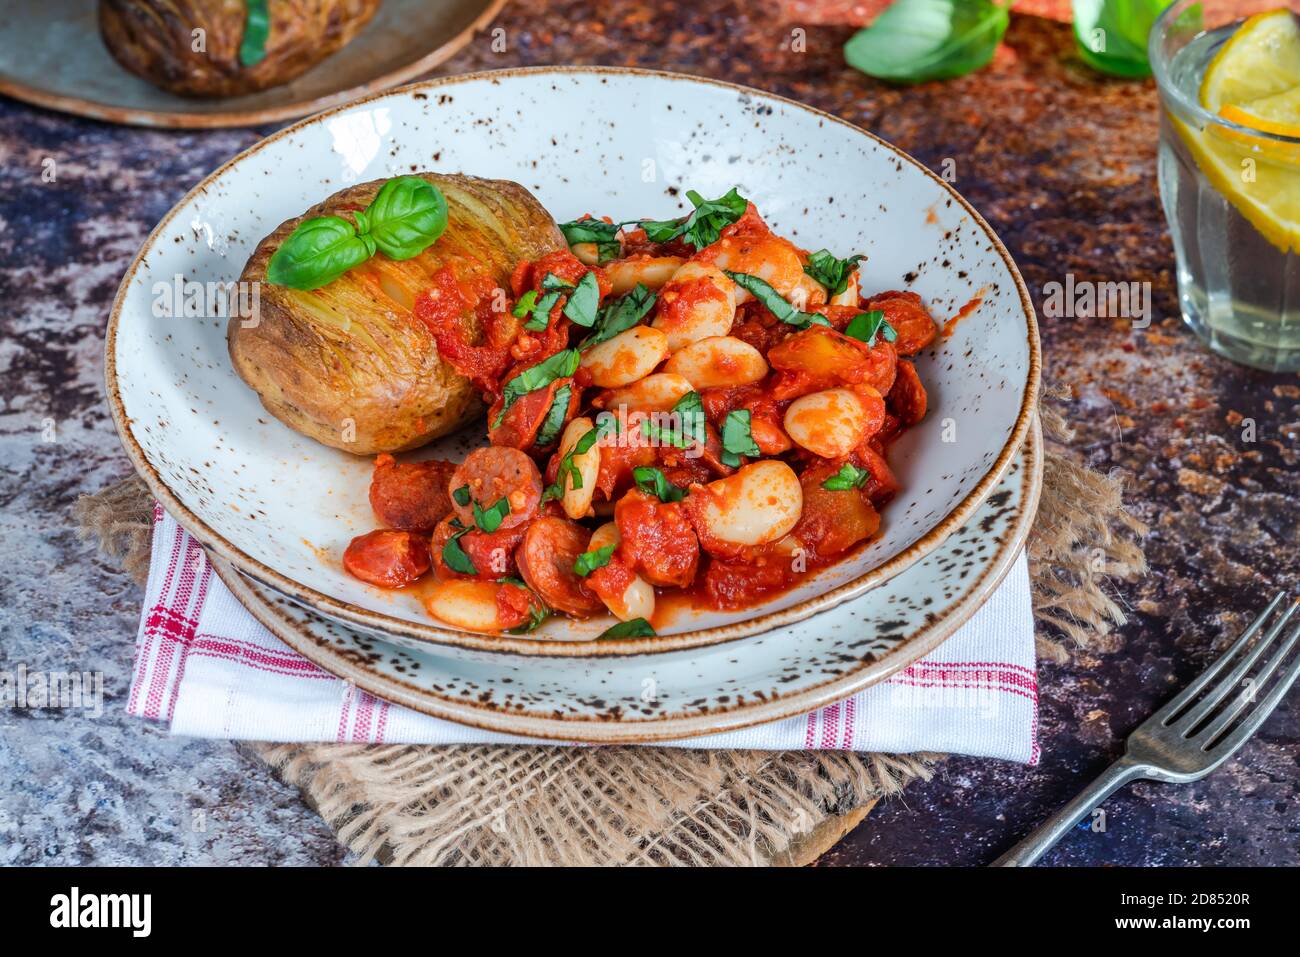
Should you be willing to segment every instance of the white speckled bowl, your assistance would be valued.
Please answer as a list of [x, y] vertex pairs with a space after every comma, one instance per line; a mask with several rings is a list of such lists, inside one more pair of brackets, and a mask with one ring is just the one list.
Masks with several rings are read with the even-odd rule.
[[[201, 542], [235, 566], [321, 612], [364, 628], [455, 647], [544, 655], [599, 655], [681, 650], [753, 634], [804, 618], [861, 594], [924, 557], [972, 514], [1006, 470], [1029, 429], [1039, 382], [1039, 344], [1032, 305], [1014, 263], [991, 229], [954, 190], [906, 154], [834, 117], [756, 90], [669, 74], [599, 68], [540, 68], [447, 78], [414, 85], [321, 114], [264, 140], [212, 174], [185, 197], [156, 228], [122, 281], [108, 328], [106, 375], [110, 404], [127, 451], [159, 500]], [[234, 280], [257, 241], [276, 226], [344, 185], [419, 169], [513, 179], [531, 189], [559, 221], [590, 213], [666, 218], [683, 212], [687, 187], [715, 196], [736, 184], [777, 230], [805, 247], [865, 253], [865, 290], [914, 289], [941, 320], [980, 300], [916, 365], [930, 395], [930, 414], [892, 446], [889, 457], [904, 489], [884, 511], [881, 535], [868, 548], [786, 593], [740, 614], [684, 610], [658, 638], [592, 643], [610, 621], [551, 620], [531, 638], [483, 636], [435, 625], [412, 595], [373, 589], [343, 573], [338, 557], [351, 537], [374, 526], [366, 495], [371, 463], [300, 437], [270, 417], [229, 365], [224, 318], [156, 318], [155, 283]], [[459, 458], [481, 441], [481, 429], [420, 450], [415, 457]]]

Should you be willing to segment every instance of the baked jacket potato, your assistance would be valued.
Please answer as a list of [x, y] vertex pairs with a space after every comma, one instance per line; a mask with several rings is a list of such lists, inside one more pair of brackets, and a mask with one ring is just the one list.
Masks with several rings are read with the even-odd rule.
[[[199, 97], [239, 96], [289, 82], [348, 43], [373, 15], [382, 0], [266, 0], [269, 23], [264, 56], [251, 66], [244, 65], [239, 54], [248, 18], [247, 0], [99, 0], [99, 25], [106, 47], [123, 67], [145, 80], [174, 94]], [[195, 51], [197, 30], [203, 30], [201, 49]]]
[[[324, 286], [307, 292], [266, 282], [267, 261], [302, 220], [316, 216], [349, 215], [370, 205], [385, 179], [346, 188], [276, 230], [259, 244], [240, 275], [243, 282], [258, 283], [259, 297], [256, 321], [231, 317], [227, 337], [234, 369], [257, 392], [268, 411], [292, 428], [327, 445], [364, 455], [411, 449], [457, 429], [484, 411], [478, 388], [439, 354], [434, 330], [416, 314], [416, 299], [450, 271], [480, 291], [480, 309], [489, 307], [487, 294], [509, 296], [511, 273], [516, 264], [568, 246], [553, 219], [529, 191], [514, 182], [420, 172], [445, 195], [448, 213], [447, 228], [433, 244], [412, 259], [397, 262], [380, 253]], [[455, 319], [471, 341], [484, 333], [476, 312], [467, 308]]]

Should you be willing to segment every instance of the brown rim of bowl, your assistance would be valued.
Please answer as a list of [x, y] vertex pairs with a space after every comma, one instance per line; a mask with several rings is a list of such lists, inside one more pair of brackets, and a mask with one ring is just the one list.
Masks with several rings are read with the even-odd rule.
[[1040, 424], [1036, 416], [1025, 447], [1024, 502], [1007, 539], [949, 615], [926, 625], [886, 654], [853, 670], [792, 695], [726, 707], [705, 712], [678, 713], [634, 722], [601, 718], [555, 718], [553, 714], [489, 708], [463, 698], [438, 695], [395, 678], [379, 678], [300, 632], [291, 621], [254, 591], [233, 565], [221, 559], [213, 559], [213, 570], [251, 614], [281, 640], [321, 668], [382, 699], [428, 715], [486, 731], [563, 741], [599, 744], [639, 744], [732, 731], [808, 713], [848, 697], [899, 672], [938, 646], [969, 620], [1005, 578], [1023, 547], [1035, 517], [1042, 486], [1044, 451]]
[[28, 104], [64, 113], [121, 125], [168, 129], [210, 129], [247, 127], [299, 118], [333, 107], [350, 105], [363, 97], [379, 95], [440, 65], [460, 51], [500, 13], [508, 0], [488, 0], [487, 6], [463, 31], [415, 61], [345, 90], [286, 105], [252, 110], [205, 113], [196, 113], [133, 109], [45, 91], [0, 74], [0, 93]]
[[[987, 222], [952, 187], [914, 158], [878, 137], [839, 118], [793, 100], [735, 84], [662, 71], [605, 67], [533, 67], [493, 71], [427, 80], [388, 91], [316, 115], [278, 131], [221, 165], [182, 197], [153, 230], [126, 271], [114, 301], [106, 333], [105, 383], [110, 409], [127, 455], [156, 498], [200, 543], [262, 583], [326, 615], [381, 636], [392, 633], [414, 640], [475, 650], [547, 657], [594, 657], [667, 652], [707, 646], [756, 634], [803, 619], [861, 594], [921, 559], [967, 520], [1003, 476], [1031, 426], [1039, 392], [1041, 356], [1034, 306], [1012, 257]], [[1026, 325], [1030, 362], [1022, 404], [1014, 426], [994, 464], [970, 492], [942, 520], [901, 553], [850, 582], [784, 609], [735, 623], [671, 635], [620, 640], [616, 646], [604, 642], [545, 640], [464, 632], [411, 621], [344, 602], [292, 580], [237, 549], [195, 515], [166, 486], [134, 438], [116, 385], [116, 334], [122, 306], [133, 277], [162, 230], [183, 206], [236, 164], [272, 142], [338, 113], [379, 98], [500, 77], [559, 74], [638, 76], [710, 85], [749, 96], [764, 97], [856, 131], [922, 172], [955, 199], [984, 233], [1011, 273], [1020, 296]]]

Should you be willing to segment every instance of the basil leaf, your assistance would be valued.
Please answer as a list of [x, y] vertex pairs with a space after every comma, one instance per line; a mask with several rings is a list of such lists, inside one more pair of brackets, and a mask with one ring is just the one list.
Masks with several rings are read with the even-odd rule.
[[581, 243], [596, 244], [598, 255], [598, 264], [603, 264], [621, 253], [621, 245], [617, 237], [621, 224], [608, 223], [592, 218], [574, 221], [558, 225], [567, 243], [571, 246]]
[[558, 290], [547, 293], [534, 303], [531, 313], [531, 317], [524, 325], [525, 329], [531, 331], [543, 331], [548, 328], [552, 311], [562, 294]]
[[[1130, 0], [1124, 3], [1116, 3], [1105, 0], [1079, 0], [1073, 4], [1073, 24], [1077, 51], [1087, 64], [1099, 71], [1125, 77], [1140, 77], [1152, 75], [1147, 53], [1147, 41], [1154, 22], [1169, 4], [1168, 0]], [[1184, 28], [1190, 28], [1192, 33], [1200, 32], [1200, 4], [1188, 6], [1183, 15], [1192, 22], [1171, 24], [1179, 32]]]
[[644, 419], [641, 424], [641, 432], [644, 437], [659, 444], [683, 449], [688, 448], [693, 444], [690, 439], [683, 435], [680, 430], [674, 427], [665, 428], [656, 424], [650, 419]]
[[373, 239], [359, 233], [353, 224], [338, 216], [324, 216], [309, 219], [300, 224], [271, 257], [267, 266], [267, 281], [277, 285], [303, 290], [313, 290], [333, 281], [370, 258], [376, 249]]
[[516, 318], [522, 319], [533, 311], [537, 303], [538, 295], [536, 290], [527, 290], [519, 299], [511, 311], [513, 316]]
[[546, 292], [567, 292], [574, 289], [574, 285], [550, 272], [547, 272], [540, 285], [542, 290]]
[[739, 220], [748, 207], [748, 200], [738, 194], [734, 186], [721, 198], [714, 200], [704, 200], [700, 194], [692, 190], [687, 192], [687, 197], [696, 208], [688, 216], [677, 220], [659, 221], [642, 221], [638, 224], [645, 230], [649, 241], [656, 243], [667, 243], [681, 236], [698, 250], [715, 242], [720, 238], [721, 230]]
[[707, 440], [707, 435], [705, 425], [706, 420], [701, 398], [698, 392], [694, 391], [684, 394], [674, 405], [671, 411], [677, 415], [681, 423], [681, 434], [692, 442], [704, 445]]
[[587, 453], [602, 436], [618, 429], [618, 420], [614, 415], [603, 414], [596, 427], [583, 434], [575, 444], [572, 450], [563, 457], [557, 467], [557, 480], [545, 489], [541, 500], [542, 504], [553, 499], [560, 499], [564, 492], [564, 484], [566, 475], [570, 478], [570, 487], [575, 491], [583, 488], [582, 476], [574, 461], [576, 456]]
[[800, 329], [807, 328], [812, 325], [831, 325], [826, 317], [797, 310], [770, 285], [759, 277], [748, 274], [727, 271], [726, 275], [743, 288], [748, 291], [779, 320]]
[[496, 532], [504, 518], [511, 513], [508, 498], [502, 497], [488, 509], [483, 509], [477, 502], [473, 503], [473, 512], [476, 524], [481, 531], [488, 533]]
[[809, 255], [809, 264], [803, 267], [804, 272], [828, 290], [828, 294], [833, 297], [844, 292], [847, 287], [848, 281], [857, 264], [866, 257], [859, 255], [855, 255], [843, 260], [837, 258], [827, 250], [823, 249]]
[[913, 83], [960, 76], [984, 66], [989, 62], [1008, 25], [1008, 6], [985, 0], [897, 0], [880, 14], [870, 26], [856, 33], [844, 46], [845, 58], [849, 65], [871, 76], [899, 83]]
[[585, 327], [590, 327], [596, 322], [599, 304], [599, 285], [594, 273], [587, 271], [569, 296], [562, 314], [576, 324]]
[[469, 505], [471, 498], [471, 491], [467, 484], [455, 489], [452, 493], [452, 498], [457, 504], [463, 507]]
[[574, 574], [585, 578], [598, 568], [608, 565], [614, 552], [618, 546], [618, 542], [603, 547], [582, 553], [575, 561], [573, 567]]
[[598, 635], [596, 640], [635, 637], [649, 637], [656, 636], [654, 629], [644, 618], [636, 618], [631, 620], [618, 623]]
[[246, 16], [244, 31], [238, 55], [241, 66], [251, 67], [262, 61], [267, 55], [266, 44], [269, 37], [270, 21], [267, 0], [245, 0]]
[[874, 346], [877, 334], [881, 334], [886, 341], [893, 342], [897, 340], [897, 332], [885, 319], [884, 312], [880, 310], [873, 310], [856, 316], [849, 322], [845, 330], [845, 335], [863, 341], [869, 346]]
[[685, 496], [685, 490], [669, 481], [663, 472], [659, 468], [642, 466], [633, 469], [633, 476], [638, 488], [644, 492], [655, 495], [661, 502], [674, 502], [681, 501]]
[[521, 372], [506, 383], [503, 392], [503, 406], [494, 423], [493, 428], [499, 426], [507, 410], [522, 396], [545, 386], [557, 379], [572, 376], [578, 367], [580, 355], [577, 349], [566, 349]]
[[869, 470], [859, 468], [851, 463], [845, 463], [838, 472], [821, 483], [822, 488], [834, 491], [843, 491], [860, 488], [872, 477]]
[[418, 255], [439, 238], [447, 227], [448, 217], [447, 203], [440, 190], [428, 181], [418, 176], [401, 176], [390, 180], [383, 185], [366, 211], [370, 234], [379, 250], [393, 260], [406, 260]]
[[728, 413], [724, 422], [721, 436], [723, 452], [720, 457], [723, 464], [733, 467], [740, 466], [740, 455], [755, 457], [761, 456], [761, 452], [752, 438], [751, 427], [751, 410], [734, 410]]
[[[529, 611], [529, 620], [515, 628], [507, 629], [505, 633], [514, 635], [525, 634], [535, 631], [550, 615], [550, 609], [539, 602], [535, 603], [530, 602]], [[514, 585], [521, 588], [527, 589], [526, 583], [517, 580], [503, 579], [498, 583]]]
[[478, 571], [470, 558], [459, 543], [459, 539], [472, 529], [464, 528], [453, 535], [444, 545], [441, 553], [443, 562], [452, 570], [462, 574], [477, 575]]
[[600, 311], [594, 333], [581, 343], [579, 348], [584, 350], [594, 345], [608, 340], [639, 323], [655, 304], [656, 295], [642, 284], [638, 283], [633, 289], [623, 296], [606, 304]]
[[568, 384], [557, 389], [551, 405], [543, 422], [537, 433], [533, 445], [538, 448], [545, 448], [554, 442], [559, 436], [566, 422], [572, 395], [572, 389]]

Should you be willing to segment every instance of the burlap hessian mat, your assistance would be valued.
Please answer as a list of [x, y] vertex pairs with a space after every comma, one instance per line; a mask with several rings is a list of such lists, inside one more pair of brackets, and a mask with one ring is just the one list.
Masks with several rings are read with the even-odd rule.
[[[702, 751], [648, 747], [389, 746], [249, 743], [240, 746], [298, 789], [360, 861], [396, 864], [585, 865], [783, 865], [808, 863], [856, 824], [878, 799], [895, 794], [916, 778], [928, 779], [942, 755], [820, 752]], [[1069, 456], [1072, 433], [1054, 403], [1065, 396], [1052, 392], [1039, 410], [1046, 442], [1043, 488], [1038, 515], [1028, 543], [1040, 658], [1063, 662], [1073, 646], [1104, 648], [1106, 635], [1126, 617], [1105, 589], [1106, 580], [1140, 575], [1146, 569], [1140, 542], [1147, 529], [1123, 510], [1121, 478], [1091, 471]], [[142, 481], [133, 477], [79, 501], [74, 512], [81, 533], [142, 583], [148, 571], [152, 499]]]

